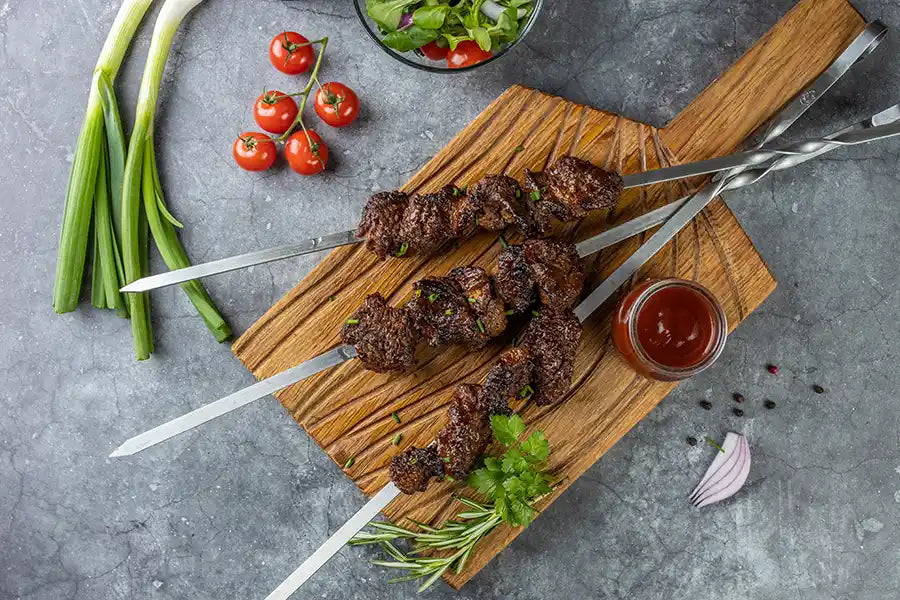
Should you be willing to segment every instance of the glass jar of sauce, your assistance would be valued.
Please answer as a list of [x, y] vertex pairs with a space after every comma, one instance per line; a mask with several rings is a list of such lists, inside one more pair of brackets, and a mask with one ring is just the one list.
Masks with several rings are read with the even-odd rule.
[[664, 381], [676, 381], [692, 376], [708, 367], [718, 358], [726, 342], [728, 327], [723, 307], [710, 291], [695, 282], [673, 278], [660, 280], [650, 280], [636, 286], [620, 301], [613, 318], [612, 332], [614, 343], [625, 359], [636, 371], [649, 378]]

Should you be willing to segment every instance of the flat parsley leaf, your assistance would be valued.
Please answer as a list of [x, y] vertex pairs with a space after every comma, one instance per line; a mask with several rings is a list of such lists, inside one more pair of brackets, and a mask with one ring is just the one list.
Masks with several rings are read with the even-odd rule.
[[515, 414], [509, 417], [502, 415], [491, 415], [491, 426], [495, 439], [507, 447], [512, 446], [524, 431], [525, 426], [520, 416]]
[[538, 430], [532, 433], [521, 445], [522, 450], [527, 456], [530, 462], [542, 462], [546, 460], [549, 455], [549, 444], [545, 437], [543, 432]]

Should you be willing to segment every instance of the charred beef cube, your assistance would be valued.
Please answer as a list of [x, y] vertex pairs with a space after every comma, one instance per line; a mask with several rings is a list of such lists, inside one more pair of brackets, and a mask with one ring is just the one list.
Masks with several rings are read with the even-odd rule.
[[534, 172], [526, 169], [524, 173], [523, 196], [528, 205], [536, 236], [545, 236], [552, 233], [552, 217], [556, 216], [552, 210], [553, 205], [541, 201], [547, 193], [548, 188], [545, 174], [541, 172]]
[[403, 372], [411, 370], [415, 364], [415, 349], [417, 336], [412, 321], [406, 311], [389, 306], [380, 294], [376, 293], [368, 296], [362, 305], [344, 325], [341, 332], [342, 342], [354, 346], [360, 359], [367, 369], [378, 372], [398, 371]]
[[449, 185], [434, 194], [417, 194], [410, 198], [402, 218], [402, 223], [400, 227], [400, 239], [408, 245], [409, 250], [421, 255], [434, 252], [448, 241], [454, 238], [452, 215], [459, 191], [455, 186]]
[[524, 259], [531, 269], [533, 280], [537, 286], [541, 301], [545, 305], [554, 309], [566, 309], [574, 307], [581, 295], [584, 283], [584, 275], [578, 254], [574, 245], [566, 242], [544, 239], [546, 240], [529, 240], [524, 243]]
[[535, 358], [535, 371], [533, 379], [535, 392], [533, 399], [537, 405], [548, 405], [556, 403], [563, 399], [568, 393], [574, 368], [574, 360], [582, 330], [581, 324], [571, 311], [554, 311], [545, 307], [529, 324], [523, 337], [522, 346], [528, 349]]
[[447, 277], [421, 279], [414, 284], [414, 295], [407, 305], [407, 311], [416, 329], [428, 344], [435, 347], [450, 344], [462, 344], [476, 349], [484, 346], [490, 340], [470, 305], [461, 287], [455, 280]]
[[490, 231], [501, 231], [511, 225], [516, 226], [527, 238], [536, 235], [537, 231], [531, 217], [531, 210], [516, 179], [503, 175], [487, 175], [474, 185], [469, 191], [464, 206], [460, 207], [465, 215], [474, 214], [477, 218], [473, 224]]
[[502, 250], [498, 260], [498, 267], [494, 279], [495, 288], [499, 296], [505, 301], [508, 308], [515, 312], [523, 312], [536, 302], [537, 298], [531, 268], [525, 260], [523, 245], [514, 245]]
[[443, 461], [445, 471], [454, 477], [461, 478], [466, 476], [476, 461], [484, 452], [492, 438], [489, 413], [481, 408], [479, 400], [481, 386], [462, 384], [455, 389], [453, 399], [449, 409], [450, 422], [437, 434], [437, 452]]
[[548, 231], [550, 214], [563, 222], [578, 220], [593, 210], [614, 208], [618, 201], [624, 186], [622, 177], [615, 173], [608, 172], [586, 161], [570, 156], [563, 156], [542, 173], [526, 172], [525, 189], [528, 199], [532, 201], [534, 218], [544, 232]]
[[423, 448], [411, 447], [391, 459], [389, 470], [390, 479], [403, 493], [408, 494], [425, 491], [432, 477], [442, 477], [444, 473], [443, 462], [433, 447]]
[[511, 413], [508, 403], [509, 399], [520, 395], [525, 388], [532, 380], [535, 368], [535, 360], [530, 350], [522, 345], [504, 351], [488, 372], [481, 396], [482, 406], [491, 414], [503, 414], [507, 415]]
[[369, 200], [366, 205], [356, 233], [357, 237], [366, 238], [366, 248], [377, 255], [383, 260], [389, 255], [396, 256], [400, 253], [403, 241], [400, 236], [402, 219], [408, 203], [408, 198], [406, 194], [400, 191], [375, 193]]
[[461, 288], [470, 307], [482, 324], [484, 330], [484, 334], [491, 338], [497, 337], [505, 330], [507, 323], [504, 302], [494, 294], [491, 281], [484, 269], [477, 267], [459, 267], [452, 269], [448, 276], [455, 280]]
[[510, 309], [516, 312], [522, 312], [535, 303], [539, 297], [544, 304], [555, 309], [571, 308], [578, 300], [581, 294], [584, 282], [584, 276], [579, 257], [573, 244], [552, 240], [528, 240], [524, 244], [511, 246], [502, 252], [498, 261], [498, 268], [495, 278], [495, 287]]

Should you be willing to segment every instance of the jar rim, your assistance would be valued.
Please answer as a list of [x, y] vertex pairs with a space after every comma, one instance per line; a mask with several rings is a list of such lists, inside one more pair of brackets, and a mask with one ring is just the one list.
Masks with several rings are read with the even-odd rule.
[[[677, 278], [668, 278], [655, 281], [646, 287], [635, 299], [627, 314], [627, 320], [629, 327], [629, 335], [637, 358], [665, 378], [678, 380], [687, 378], [703, 371], [715, 362], [723, 351], [728, 335], [727, 317], [719, 300], [704, 286], [694, 281]], [[676, 286], [687, 287], [700, 294], [706, 301], [710, 308], [715, 320], [715, 338], [710, 352], [699, 362], [694, 366], [676, 368], [665, 365], [653, 359], [645, 350], [640, 341], [637, 328], [637, 315], [651, 296], [663, 289]]]

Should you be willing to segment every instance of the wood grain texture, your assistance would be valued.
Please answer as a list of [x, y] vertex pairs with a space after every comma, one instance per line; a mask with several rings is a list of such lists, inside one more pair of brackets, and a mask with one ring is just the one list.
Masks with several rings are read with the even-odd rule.
[[[519, 86], [508, 89], [417, 173], [403, 188], [406, 192], [432, 191], [450, 182], [466, 186], [488, 173], [506, 173], [521, 179], [523, 168], [540, 169], [567, 152], [624, 174], [727, 153], [826, 68], [864, 26], [862, 17], [845, 0], [803, 0], [746, 54], [663, 130]], [[369, 496], [386, 483], [389, 458], [409, 445], [426, 445], [444, 423], [451, 388], [459, 382], [478, 382], [511, 338], [513, 331], [478, 353], [451, 348], [422, 353], [418, 370], [404, 377], [366, 372], [355, 360], [276, 394], [283, 405], [339, 465], [356, 456], [347, 474]], [[234, 353], [259, 379], [270, 376], [338, 344], [340, 326], [369, 293], [378, 291], [395, 304], [407, 299], [412, 281], [427, 275], [442, 275], [457, 265], [478, 264], [491, 271], [501, 248], [495, 235], [483, 234], [463, 243], [460, 247], [430, 259], [380, 261], [359, 246], [336, 249], [234, 344]], [[572, 392], [564, 403], [551, 407], [526, 406], [521, 413], [530, 427], [543, 429], [552, 443], [551, 470], [567, 480], [541, 507], [548, 505], [655, 406], [675, 386], [642, 379], [620, 359], [609, 340], [612, 299], [587, 322], [577, 357]], [[775, 280], [730, 211], [719, 199], [711, 204], [634, 278], [677, 276], [700, 281], [721, 298], [733, 329], [773, 291]], [[679, 197], [703, 180], [665, 184], [626, 191], [616, 209], [563, 228], [562, 234], [578, 241]], [[425, 494], [397, 499], [384, 512], [394, 521], [408, 517], [439, 523], [460, 507], [449, 497], [461, 484], [437, 483]], [[445, 578], [458, 589], [520, 533], [502, 526], [480, 544], [463, 574]], [[584, 260], [591, 290], [646, 239], [646, 233]], [[404, 436], [399, 447], [390, 442], [398, 432]], [[390, 416], [395, 410], [403, 420], [399, 426]]]

